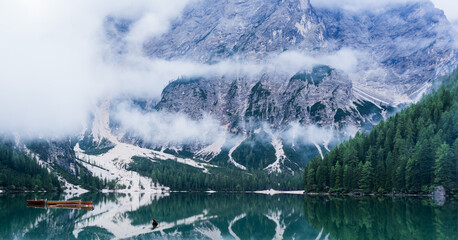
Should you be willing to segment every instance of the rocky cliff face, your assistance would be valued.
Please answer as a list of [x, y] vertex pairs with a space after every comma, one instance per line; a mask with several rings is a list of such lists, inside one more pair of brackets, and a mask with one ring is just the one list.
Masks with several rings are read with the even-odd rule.
[[352, 73], [351, 79], [360, 90], [364, 90], [381, 95], [391, 103], [397, 103], [401, 100], [383, 95], [390, 86], [389, 92], [413, 98], [427, 81], [447, 72], [457, 64], [453, 29], [441, 10], [435, 9], [432, 3], [426, 2], [392, 5], [377, 11], [353, 12], [340, 9], [314, 9], [307, 0], [229, 1], [204, 0], [189, 6], [178, 20], [174, 22], [172, 29], [162, 36], [152, 39], [145, 44], [145, 51], [149, 56], [166, 59], [186, 59], [206, 63], [214, 63], [234, 56], [239, 60], [262, 59], [270, 54], [294, 50], [313, 56], [324, 54], [345, 48], [357, 50], [364, 55], [360, 57], [356, 76]]
[[[441, 10], [435, 8], [431, 2], [421, 2], [416, 3], [393, 5], [376, 12], [357, 13], [333, 9], [318, 9], [317, 13], [325, 24], [327, 31], [327, 36], [334, 42], [337, 47], [350, 47], [368, 53], [366, 62], [362, 62], [360, 72], [356, 77], [352, 79], [359, 90], [363, 89], [376, 94], [378, 93], [382, 99], [390, 100], [389, 93], [403, 94], [412, 99], [417, 97], [424, 84], [440, 75], [444, 75], [457, 65], [457, 53], [454, 44], [456, 34]], [[392, 101], [398, 104], [403, 99]], [[369, 71], [363, 70], [365, 66]]]
[[145, 50], [151, 57], [170, 59], [189, 59], [205, 63], [212, 63], [235, 56], [239, 61], [261, 59], [270, 54], [293, 50], [313, 56], [330, 53], [345, 48], [349, 48], [359, 52], [357, 69], [350, 72], [340, 72], [327, 66], [321, 66], [302, 71], [283, 74], [266, 70], [254, 77], [230, 75], [179, 79], [166, 87], [157, 108], [177, 112], [183, 112], [198, 119], [204, 112], [217, 116], [223, 123], [234, 127], [250, 120], [265, 121], [276, 127], [284, 126], [293, 121], [298, 121], [303, 124], [334, 125], [350, 124], [360, 127], [365, 120], [371, 121], [375, 113], [379, 120], [388, 107], [415, 101], [429, 87], [431, 80], [448, 71], [457, 64], [452, 29], [442, 11], [435, 9], [431, 3], [415, 3], [391, 6], [381, 11], [360, 13], [334, 9], [314, 9], [308, 1], [213, 1], [207, 0], [188, 7], [180, 19], [175, 22], [171, 31], [146, 43]]
[[53, 168], [60, 168], [65, 171], [73, 175], [77, 175], [79, 171], [79, 167], [76, 161], [75, 153], [74, 153], [72, 144], [70, 139], [62, 140], [57, 140], [41, 139], [39, 140], [27, 141], [25, 145], [31, 151], [38, 156], [39, 159], [45, 162], [49, 166]]
[[192, 117], [198, 119], [205, 113], [209, 113], [217, 117], [223, 125], [229, 125], [232, 132], [243, 132], [258, 127], [263, 123], [267, 123], [273, 128], [283, 128], [294, 122], [298, 122], [304, 125], [317, 124], [323, 126], [333, 126], [340, 127], [347, 124], [360, 125], [363, 120], [372, 116], [373, 112], [359, 112], [358, 107], [368, 103], [356, 98], [352, 93], [352, 83], [344, 74], [327, 66], [317, 66], [309, 71], [302, 71], [292, 76], [280, 75], [273, 73], [264, 73], [258, 78], [251, 79], [247, 78], [222, 79], [208, 78], [180, 79], [170, 84], [164, 89], [162, 99], [157, 105], [157, 109], [178, 112], [183, 112]]
[[[237, 67], [224, 72], [182, 77], [170, 83], [163, 91], [161, 100], [157, 104], [151, 99], [134, 99], [144, 112], [161, 111], [183, 113], [198, 121], [205, 115], [213, 116], [232, 133], [224, 136], [231, 139], [236, 134], [236, 140], [226, 141], [220, 139], [208, 147], [198, 143], [193, 146], [164, 146], [144, 141], [134, 133], [118, 131], [121, 141], [154, 149], [174, 148], [176, 153], [186, 149], [189, 154], [204, 161], [211, 161], [215, 158], [241, 169], [256, 165], [254, 161], [262, 162], [262, 168], [271, 172], [294, 171], [302, 166], [305, 160], [330, 150], [330, 138], [309, 141], [313, 148], [300, 146], [283, 135], [294, 126], [315, 126], [342, 131], [347, 128], [368, 128], [385, 118], [396, 108], [417, 101], [431, 85], [431, 81], [457, 67], [457, 56], [454, 31], [442, 12], [428, 2], [388, 5], [381, 9], [362, 11], [349, 11], [341, 9], [314, 8], [308, 0], [268, 0], [232, 1], [202, 0], [188, 5], [168, 32], [145, 42], [144, 53], [152, 59], [175, 60], [184, 60], [212, 66], [221, 63], [254, 64], [262, 68], [254, 72], [239, 71]], [[250, 140], [258, 135], [267, 136], [268, 148], [276, 156], [263, 159], [244, 158]], [[290, 63], [295, 63], [300, 67], [279, 69], [283, 67], [272, 60], [279, 56], [287, 57]], [[111, 33], [120, 36], [129, 29], [129, 21], [123, 21], [119, 27], [110, 28]], [[316, 60], [307, 63], [301, 56]]]
[[158, 38], [148, 41], [145, 45], [145, 52], [152, 57], [171, 59], [179, 59], [183, 57], [204, 63], [213, 63], [238, 54], [242, 59], [262, 59], [270, 52], [274, 52], [297, 49], [310, 50], [326, 46], [327, 33], [321, 18], [316, 15], [315, 11], [310, 5], [309, 0], [268, 0], [232, 1], [205, 0], [191, 4], [185, 9], [183, 14], [173, 25], [169, 32]]
[[[282, 131], [293, 123], [299, 123], [304, 126], [315, 125], [340, 129], [346, 126], [362, 127], [371, 126], [387, 116], [396, 107], [416, 101], [431, 85], [432, 80], [449, 71], [457, 65], [457, 56], [453, 29], [442, 12], [428, 2], [389, 5], [376, 11], [355, 12], [338, 9], [315, 9], [308, 0], [227, 1], [203, 0], [188, 6], [169, 32], [146, 43], [144, 49], [150, 57], [171, 60], [185, 59], [210, 64], [230, 59], [240, 62], [262, 62], [267, 58], [286, 51], [293, 51], [300, 54], [315, 57], [335, 53], [343, 49], [351, 50], [358, 62], [353, 69], [337, 70], [325, 63], [293, 72], [265, 69], [255, 75], [234, 73], [181, 78], [171, 83], [164, 89], [161, 101], [154, 107], [160, 110], [185, 113], [195, 119], [200, 119], [204, 113], [215, 117], [233, 133], [249, 135], [263, 123], [268, 123], [268, 127]], [[341, 55], [340, 61], [352, 61]], [[150, 105], [143, 109], [154, 108]]]

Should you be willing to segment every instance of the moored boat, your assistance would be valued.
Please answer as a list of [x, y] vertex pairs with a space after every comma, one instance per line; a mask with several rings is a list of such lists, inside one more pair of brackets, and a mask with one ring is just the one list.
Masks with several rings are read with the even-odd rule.
[[36, 199], [32, 200], [27, 200], [27, 204], [30, 205], [46, 205], [46, 201], [48, 200], [45, 199]]
[[78, 204], [57, 204], [55, 205], [48, 205], [48, 208], [55, 208], [72, 209], [80, 209], [93, 210], [92, 205]]
[[44, 204], [27, 204], [27, 207], [31, 207], [36, 208], [46, 209], [46, 205]]
[[52, 205], [65, 204], [81, 204], [81, 200], [72, 200], [70, 201], [48, 201], [48, 205]]

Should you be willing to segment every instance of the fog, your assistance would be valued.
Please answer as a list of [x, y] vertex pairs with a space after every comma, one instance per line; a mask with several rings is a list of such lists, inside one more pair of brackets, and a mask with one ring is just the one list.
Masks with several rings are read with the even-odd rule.
[[174, 146], [187, 143], [212, 144], [220, 135], [226, 131], [217, 120], [210, 116], [204, 114], [203, 118], [199, 120], [193, 120], [183, 114], [156, 111], [145, 113], [139, 108], [125, 102], [118, 105], [113, 117], [115, 121], [123, 126], [124, 130], [130, 133], [140, 137], [146, 142], [154, 144], [161, 144], [164, 146]]
[[313, 125], [304, 126], [296, 122], [290, 124], [286, 131], [282, 132], [282, 139], [288, 143], [292, 145], [309, 145], [313, 144], [324, 145], [326, 149], [331, 145], [336, 143], [347, 139], [354, 136], [358, 130], [356, 127], [349, 126], [337, 131], [334, 127], [321, 127]]
[[[92, 1], [88, 0], [76, 1], [40, 0], [0, 1], [0, 66], [0, 111], [2, 116], [0, 120], [0, 132], [12, 132], [20, 135], [39, 136], [60, 136], [79, 132], [83, 124], [100, 99], [120, 94], [128, 86], [134, 85], [139, 88], [142, 82], [150, 82], [149, 71], [136, 66], [134, 62], [128, 64], [116, 62], [106, 56], [108, 46], [103, 26], [106, 16], [113, 15], [138, 18], [129, 37], [129, 49], [134, 53], [139, 39], [144, 37], [162, 33], [169, 28], [170, 21], [178, 16], [181, 10], [189, 1], [183, 0], [162, 1], [158, 0], [152, 1], [141, 0], [134, 3], [126, 1]], [[154, 87], [152, 91], [157, 93], [161, 90]]]
[[[26, 136], [58, 137], [79, 133], [86, 121], [102, 99], [130, 96], [154, 98], [159, 98], [163, 88], [172, 80], [185, 76], [212, 74], [221, 75], [236, 71], [245, 74], [256, 74], [263, 70], [268, 69], [291, 73], [302, 68], [321, 63], [329, 63], [337, 68], [348, 71], [356, 64], [356, 53], [348, 49], [318, 57], [301, 55], [297, 52], [286, 52], [280, 55], [268, 56], [265, 62], [242, 63], [230, 59], [214, 65], [207, 65], [185, 60], [171, 61], [160, 59], [149, 59], [140, 52], [142, 44], [146, 38], [164, 33], [170, 27], [170, 23], [190, 1], [181, 0], [167, 1], [137, 1], [133, 4], [122, 1], [88, 1], [66, 2], [49, 0], [41, 1], [31, 1], [0, 2], [0, 53], [0, 63], [2, 67], [0, 74], [0, 111], [3, 116], [0, 120], [0, 132], [11, 132]], [[113, 53], [112, 46], [105, 33], [104, 24], [108, 15], [134, 20], [127, 35], [123, 37], [126, 47], [126, 54], [119, 56]], [[145, 122], [149, 122], [150, 115], [145, 115]], [[343, 56], [350, 61], [339, 61]]]
[[[106, 0], [91, 1], [87, 0], [72, 1], [46, 0], [0, 1], [0, 114], [0, 133], [12, 133], [28, 137], [62, 137], [80, 133], [85, 124], [102, 100], [130, 97], [158, 99], [164, 87], [171, 81], [183, 76], [223, 75], [235, 72], [250, 75], [254, 75], [266, 70], [291, 74], [317, 64], [326, 64], [348, 73], [354, 72], [359, 62], [366, 57], [363, 53], [349, 49], [342, 49], [336, 52], [318, 56], [308, 55], [295, 51], [288, 51], [278, 55], [271, 55], [261, 62], [238, 62], [236, 57], [213, 65], [201, 64], [184, 59], [172, 61], [161, 59], [151, 59], [143, 55], [142, 48], [145, 39], [160, 35], [169, 29], [172, 21], [178, 17], [185, 6], [197, 0], [139, 0], [134, 2]], [[209, 144], [223, 129], [215, 118], [207, 115], [200, 121], [192, 120], [181, 114], [158, 112], [145, 113], [128, 104], [122, 104], [116, 108], [115, 117], [124, 128], [136, 133], [147, 141], [155, 142], [180, 143], [196, 140]], [[108, 38], [104, 26], [108, 16], [132, 20], [130, 31], [121, 38], [125, 52], [121, 55], [115, 51], [112, 40]], [[294, 131], [327, 138], [315, 139], [300, 138], [305, 142], [322, 142], [336, 134], [313, 127], [302, 129], [297, 126], [293, 126]], [[356, 4], [354, 0], [334, 1], [326, 0], [311, 4], [324, 5], [356, 5], [363, 7], [379, 6], [378, 1], [360, 1]]]

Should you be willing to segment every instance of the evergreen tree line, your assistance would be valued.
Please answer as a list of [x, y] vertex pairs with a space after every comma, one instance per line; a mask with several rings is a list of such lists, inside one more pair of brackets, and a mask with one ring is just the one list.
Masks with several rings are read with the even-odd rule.
[[430, 199], [424, 198], [394, 198], [364, 197], [356, 199], [345, 197], [324, 197], [306, 196], [304, 203], [305, 218], [310, 225], [318, 231], [323, 230], [324, 233], [330, 234], [330, 239], [385, 239], [390, 240], [401, 239], [432, 240], [430, 239], [452, 240], [456, 239], [457, 235], [458, 204], [455, 199], [448, 200], [443, 206], [439, 207], [435, 206]]
[[171, 190], [184, 191], [205, 191], [209, 190], [220, 191], [250, 191], [270, 189], [293, 190], [301, 189], [303, 183], [301, 174], [297, 174], [293, 176], [286, 174], [270, 174], [261, 170], [244, 171], [232, 168], [210, 168], [210, 173], [205, 173], [200, 169], [170, 160], [158, 160], [153, 163], [150, 159], [139, 157], [132, 157], [133, 161], [129, 165], [128, 170], [135, 171], [144, 176], [149, 177], [154, 181], [171, 188]]
[[443, 185], [449, 193], [458, 193], [457, 171], [458, 165], [458, 75], [456, 70], [448, 83], [440, 87], [435, 93], [425, 96], [419, 103], [415, 104], [384, 121], [380, 122], [369, 134], [359, 133], [352, 139], [335, 148], [322, 159], [317, 157], [307, 164], [304, 174], [305, 190], [309, 192], [342, 192], [363, 191], [367, 193], [428, 193], [434, 185]]
[[61, 185], [57, 177], [53, 174], [49, 173], [47, 169], [39, 165], [36, 159], [14, 148], [13, 143], [4, 142], [0, 142], [0, 189], [13, 191], [32, 190], [61, 191]]
[[53, 168], [62, 177], [71, 184], [81, 186], [81, 187], [90, 191], [98, 191], [104, 189], [111, 189], [120, 188], [120, 186], [117, 186], [116, 181], [113, 180], [109, 181], [106, 179], [101, 179], [95, 176], [86, 168], [83, 165], [79, 164], [77, 166], [75, 175], [73, 175], [62, 168], [56, 164], [54, 164]]

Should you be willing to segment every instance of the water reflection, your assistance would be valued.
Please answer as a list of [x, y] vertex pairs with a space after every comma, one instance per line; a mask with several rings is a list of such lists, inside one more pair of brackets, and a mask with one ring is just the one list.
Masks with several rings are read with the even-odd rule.
[[[13, 216], [15, 220], [1, 226], [0, 239], [7, 239], [15, 238], [22, 239], [44, 239], [48, 238], [63, 239], [176, 239], [278, 239], [286, 238], [307, 239], [315, 239], [319, 232], [308, 225], [304, 217], [302, 195], [283, 195], [271, 196], [255, 194], [230, 194], [178, 193], [163, 195], [145, 194], [136, 193], [132, 194], [87, 194], [77, 197], [83, 201], [94, 200], [94, 211], [59, 209], [46, 209], [26, 208], [26, 199], [38, 198], [59, 199], [65, 196], [10, 194], [0, 195], [0, 201], [2, 208], [0, 212], [0, 217], [5, 218]], [[152, 218], [158, 219], [159, 224], [155, 229], [152, 225]]]
[[[454, 239], [457, 235], [458, 214], [456, 201], [448, 201], [443, 207], [434, 206], [430, 199], [358, 198], [340, 198], [306, 197], [299, 195], [278, 195], [272, 196], [256, 194], [238, 194], [174, 193], [163, 195], [132, 193], [134, 194], [98, 194], [92, 193], [76, 197], [84, 201], [92, 200], [94, 204], [94, 211], [63, 209], [39, 209], [26, 207], [26, 199], [39, 198], [62, 199], [66, 196], [55, 194], [0, 194], [0, 220], [0, 239], [187, 239]], [[160, 223], [155, 229], [152, 224], [153, 217]]]
[[458, 203], [455, 198], [450, 200], [442, 206], [438, 206], [430, 198], [390, 198], [368, 197], [361, 198], [335, 197], [305, 197], [304, 206], [305, 217], [311, 226], [317, 229], [321, 228], [326, 232], [334, 239], [457, 239], [458, 235]]

